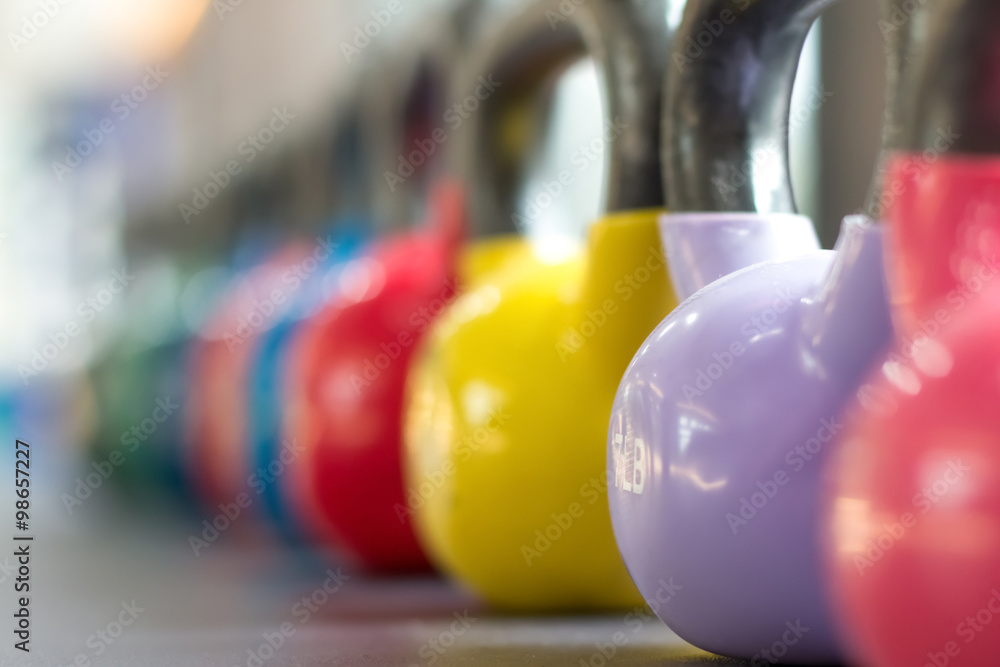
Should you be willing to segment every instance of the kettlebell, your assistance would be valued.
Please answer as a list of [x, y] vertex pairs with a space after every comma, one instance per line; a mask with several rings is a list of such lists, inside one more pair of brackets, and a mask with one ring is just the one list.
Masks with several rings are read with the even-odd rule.
[[190, 331], [184, 326], [177, 304], [180, 291], [203, 268], [204, 258], [191, 256], [175, 261], [154, 255], [129, 266], [135, 275], [136, 292], [130, 295], [129, 311], [135, 316], [133, 322], [156, 323], [142, 334], [133, 329], [124, 331], [94, 362], [88, 373], [93, 390], [96, 426], [87, 451], [88, 469], [61, 498], [69, 513], [74, 514], [90, 497], [108, 492], [107, 486], [123, 491], [126, 505], [147, 511], [157, 505], [186, 512], [195, 509], [187, 483], [179, 444], [183, 419], [184, 376]]
[[274, 325], [258, 333], [252, 342], [244, 396], [247, 406], [246, 442], [251, 491], [261, 498], [262, 512], [279, 534], [293, 544], [304, 546], [309, 528], [307, 511], [300, 513], [295, 503], [296, 493], [293, 489], [305, 474], [300, 443], [284, 437], [290, 358], [305, 322], [319, 310], [333, 291], [347, 264], [362, 251], [367, 233], [363, 219], [347, 219], [340, 217], [333, 222], [330, 233], [321, 233], [307, 242], [304, 238], [294, 243], [295, 257], [281, 274], [280, 290], [289, 301], [287, 308], [277, 316]]
[[927, 36], [904, 77], [905, 118], [901, 148], [894, 155], [887, 173], [888, 274], [898, 338], [890, 353], [873, 365], [871, 376], [854, 401], [845, 432], [830, 467], [823, 517], [831, 587], [852, 656], [879, 667], [902, 664], [967, 666], [992, 664], [1000, 647], [995, 617], [1000, 611], [1000, 392], [996, 368], [1000, 367], [1000, 267], [997, 254], [1000, 224], [1000, 128], [995, 90], [1000, 74], [995, 54], [995, 29], [1000, 27], [1000, 6], [976, 0], [948, 0], [919, 7], [909, 20]]
[[[556, 2], [532, 2], [494, 20], [494, 28], [466, 69], [466, 99], [481, 101], [460, 126], [465, 161], [462, 172], [470, 206], [470, 223], [484, 234], [500, 234], [521, 256], [483, 271], [434, 324], [409, 379], [406, 426], [408, 495], [402, 511], [413, 516], [422, 541], [436, 565], [497, 608], [535, 612], [562, 609], [592, 610], [636, 605], [641, 601], [616, 551], [607, 510], [602, 444], [613, 392], [627, 363], [644, 336], [675, 304], [656, 232], [656, 218], [663, 204], [657, 146], [661, 85], [669, 34], [666, 2], [609, 2], [594, 0], [566, 14]], [[605, 127], [600, 140], [607, 167], [605, 206], [609, 213], [590, 227], [586, 247], [552, 245], [547, 235], [530, 238], [508, 235], [518, 214], [514, 202], [524, 145], [518, 142], [535, 118], [538, 90], [555, 71], [587, 53], [594, 59], [605, 85]], [[554, 184], [548, 196], [557, 197], [565, 184]]]
[[370, 152], [376, 132], [370, 114], [373, 107], [379, 106], [373, 98], [375, 85], [361, 81], [352, 87], [346, 101], [339, 106], [328, 146], [324, 151], [326, 185], [333, 190], [336, 209], [314, 237], [297, 241], [302, 250], [301, 260], [288, 269], [282, 277], [282, 290], [290, 301], [288, 308], [271, 328], [259, 333], [250, 365], [247, 391], [248, 411], [247, 437], [252, 469], [256, 474], [255, 492], [259, 493], [264, 513], [278, 533], [292, 546], [315, 547], [320, 538], [318, 511], [314, 498], [302, 491], [308, 487], [312, 477], [300, 444], [289, 435], [287, 410], [292, 403], [289, 384], [293, 354], [304, 326], [338, 291], [346, 267], [364, 252], [372, 229]]
[[[816, 487], [828, 449], [841, 430], [840, 411], [892, 334], [883, 276], [881, 227], [861, 217], [846, 218], [835, 251], [820, 251], [804, 220], [787, 216], [793, 208], [783, 136], [797, 59], [811, 23], [830, 2], [738, 3], [712, 0], [689, 2], [675, 42], [674, 59], [684, 55], [683, 46], [716, 17], [729, 25], [691, 66], [691, 73], [667, 89], [665, 137], [669, 184], [681, 203], [716, 210], [750, 210], [750, 216], [723, 212], [706, 218], [665, 216], [662, 228], [675, 285], [694, 292], [647, 338], [622, 378], [612, 414], [607, 441], [611, 510], [617, 541], [630, 572], [651, 607], [672, 630], [700, 649], [753, 661], [823, 664], [839, 662], [841, 654], [822, 581], [816, 531], [819, 497]], [[718, 181], [746, 160], [746, 185]]]
[[[429, 570], [430, 566], [408, 518], [395, 510], [405, 499], [402, 466], [401, 418], [404, 384], [413, 351], [437, 313], [455, 298], [457, 257], [464, 234], [464, 215], [461, 190], [435, 177], [444, 152], [441, 137], [448, 92], [448, 68], [462, 50], [460, 2], [449, 19], [426, 35], [425, 41], [394, 53], [382, 64], [385, 80], [379, 89], [393, 98], [374, 107], [382, 139], [373, 187], [383, 225], [394, 231], [378, 239], [344, 269], [343, 287], [304, 328], [293, 352], [288, 433], [303, 447], [309, 477], [302, 490], [312, 499], [318, 524], [315, 535], [371, 574]], [[425, 216], [425, 224], [409, 230], [402, 229], [416, 213]]]
[[260, 477], [253, 469], [248, 441], [249, 406], [246, 401], [252, 363], [260, 335], [270, 329], [285, 316], [290, 306], [285, 279], [308, 253], [308, 246], [293, 244], [266, 253], [263, 260], [233, 274], [214, 311], [200, 327], [190, 345], [185, 397], [184, 424], [184, 455], [191, 480], [201, 499], [205, 512], [211, 517], [225, 515], [229, 521], [248, 528], [249, 522], [238, 518], [247, 514], [260, 517], [260, 503], [253, 502], [258, 496]]
[[[298, 299], [324, 298], [314, 292], [329, 292], [339, 264], [359, 248], [365, 234], [361, 212], [364, 197], [358, 165], [343, 166], [344, 161], [357, 161], [364, 130], [347, 120], [343, 135], [334, 138], [330, 159], [340, 185], [338, 193], [342, 215], [335, 237], [316, 235], [308, 237], [289, 231], [294, 225], [291, 206], [300, 196], [299, 184], [288, 169], [253, 174], [238, 185], [237, 209], [231, 223], [240, 235], [231, 259], [233, 277], [215, 312], [202, 326], [192, 345], [188, 398], [186, 450], [192, 477], [203, 498], [206, 513], [220, 524], [235, 523], [245, 532], [259, 532], [261, 520], [282, 511], [286, 494], [290, 503], [300, 500], [296, 493], [285, 494], [283, 490], [295, 486], [300, 470], [304, 468], [297, 444], [281, 436], [282, 388], [272, 386], [269, 378], [283, 374], [287, 359], [274, 347], [292, 343], [289, 338], [296, 322], [315, 306], [306, 306]], [[303, 511], [291, 510], [278, 518], [278, 528], [287, 538], [299, 533], [309, 522], [311, 504], [301, 503]], [[368, 99], [362, 94], [356, 98], [363, 105]]]

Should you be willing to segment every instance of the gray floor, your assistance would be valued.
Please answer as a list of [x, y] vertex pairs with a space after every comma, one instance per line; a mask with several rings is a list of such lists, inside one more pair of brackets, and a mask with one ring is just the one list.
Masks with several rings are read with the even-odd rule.
[[[31, 665], [163, 665], [274, 667], [293, 665], [441, 665], [679, 665], [742, 664], [706, 655], [682, 642], [653, 617], [640, 621], [622, 614], [592, 617], [513, 617], [488, 614], [474, 599], [436, 579], [413, 579], [389, 582], [352, 577], [307, 619], [295, 603], [322, 583], [321, 569], [298, 563], [266, 541], [242, 538], [233, 530], [196, 558], [186, 542], [190, 526], [159, 518], [138, 523], [134, 518], [96, 513], [76, 518], [32, 543], [31, 581], [32, 649], [30, 656], [14, 650], [9, 629], [3, 635], [0, 664]], [[14, 609], [13, 576], [1, 570], [15, 563], [0, 556], [0, 594], [4, 611]], [[96, 632], [118, 634], [118, 622], [131, 618], [122, 606], [137, 608], [135, 620], [108, 644]], [[275, 634], [284, 622], [288, 636], [280, 641]], [[265, 635], [281, 646], [272, 654]], [[605, 657], [614, 643], [618, 642], [610, 661]], [[466, 624], [456, 623], [455, 613], [466, 618]]]

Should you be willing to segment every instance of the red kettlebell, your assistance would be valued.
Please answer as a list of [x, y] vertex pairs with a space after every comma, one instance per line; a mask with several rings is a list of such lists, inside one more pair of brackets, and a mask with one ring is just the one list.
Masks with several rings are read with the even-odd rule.
[[[434, 318], [455, 298], [457, 256], [463, 236], [464, 200], [459, 188], [441, 181], [430, 190], [426, 225], [411, 231], [396, 233], [372, 243], [368, 250], [344, 268], [338, 293], [304, 328], [292, 361], [288, 433], [304, 450], [305, 468], [309, 473], [298, 502], [309, 509], [315, 524], [313, 534], [372, 572], [427, 570], [430, 566], [409, 522], [401, 463], [402, 449], [401, 418], [404, 388], [412, 353]], [[395, 201], [376, 203], [375, 209], [393, 217], [407, 216], [422, 205], [423, 188], [444, 149], [440, 147], [447, 81], [445, 76], [455, 33], [448, 32], [419, 58], [407, 53], [392, 59], [383, 74], [391, 79], [387, 89], [407, 91], [401, 103], [389, 99], [385, 130], [400, 141], [388, 143], [375, 161], [380, 170], [374, 187]]]
[[919, 29], [928, 29], [928, 45], [916, 53], [904, 77], [904, 106], [909, 114], [902, 131], [904, 151], [895, 155], [884, 185], [890, 229], [889, 281], [897, 317], [898, 343], [858, 393], [859, 400], [830, 467], [824, 524], [831, 588], [852, 653], [860, 663], [886, 667], [901, 665], [974, 667], [996, 663], [1000, 647], [1000, 278], [1000, 67], [995, 37], [1000, 25], [1000, 6], [991, 0], [941, 0], [909, 18]]

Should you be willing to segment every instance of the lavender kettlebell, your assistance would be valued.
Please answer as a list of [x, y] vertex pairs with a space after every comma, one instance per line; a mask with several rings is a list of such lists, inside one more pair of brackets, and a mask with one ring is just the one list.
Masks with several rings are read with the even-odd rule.
[[[823, 586], [817, 533], [819, 477], [827, 454], [842, 427], [838, 414], [893, 335], [884, 281], [882, 228], [862, 215], [846, 219], [834, 251], [821, 251], [795, 217], [782, 136], [775, 162], [755, 165], [743, 187], [720, 188], [719, 176], [780, 134], [801, 46], [812, 20], [830, 1], [755, 3], [738, 12], [727, 0], [691, 0], [674, 43], [680, 49], [708, 18], [729, 10], [734, 21], [666, 96], [664, 145], [668, 158], [667, 193], [679, 199], [670, 209], [715, 212], [664, 216], [660, 229], [671, 264], [673, 283], [686, 299], [645, 341], [624, 375], [614, 403], [608, 438], [609, 496], [616, 540], [633, 580], [662, 620], [684, 639], [707, 651], [750, 660], [753, 665], [777, 663], [835, 664], [843, 655]], [[656, 597], [666, 581], [672, 587], [669, 602]], [[885, 140], [891, 143], [892, 112], [886, 118]]]

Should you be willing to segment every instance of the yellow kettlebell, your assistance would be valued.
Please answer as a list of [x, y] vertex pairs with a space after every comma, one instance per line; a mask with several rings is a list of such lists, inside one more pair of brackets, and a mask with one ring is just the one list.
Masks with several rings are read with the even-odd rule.
[[[467, 161], [462, 171], [470, 196], [472, 226], [481, 230], [507, 227], [513, 193], [508, 124], [519, 122], [546, 77], [585, 53], [595, 59], [605, 90], [606, 216], [591, 225], [587, 243], [560, 258], [522, 236], [492, 242], [506, 248], [506, 258], [482, 269], [482, 245], [470, 251], [465, 293], [434, 323], [409, 376], [405, 416], [407, 513], [412, 513], [422, 542], [436, 565], [498, 607], [522, 611], [607, 609], [643, 604], [617, 551], [608, 510], [605, 444], [612, 401], [624, 370], [646, 336], [677, 305], [656, 228], [663, 201], [658, 145], [660, 97], [668, 44], [667, 0], [593, 0], [566, 13], [556, 1], [536, 2], [502, 21], [469, 64], [469, 92], [474, 95], [472, 81], [493, 81], [498, 85], [461, 127]], [[514, 261], [511, 248], [522, 249]]]

